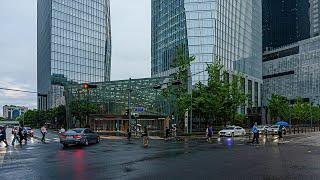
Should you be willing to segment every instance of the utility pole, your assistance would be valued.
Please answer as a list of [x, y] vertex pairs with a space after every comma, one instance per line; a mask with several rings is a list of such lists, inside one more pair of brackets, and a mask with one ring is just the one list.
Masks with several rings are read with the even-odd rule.
[[129, 123], [129, 128], [131, 125], [131, 95], [132, 89], [131, 82], [131, 78], [129, 78], [129, 82], [128, 95], [128, 109]]
[[193, 94], [191, 89], [191, 106], [190, 111], [191, 109], [190, 116], [190, 133], [192, 133], [192, 130], [193, 126], [192, 128], [193, 124]]
[[311, 129], [313, 125], [313, 123], [312, 114], [313, 116], [312, 109], [313, 111], [312, 107], [312, 103], [310, 103], [310, 117], [311, 123], [310, 121], [311, 125]]

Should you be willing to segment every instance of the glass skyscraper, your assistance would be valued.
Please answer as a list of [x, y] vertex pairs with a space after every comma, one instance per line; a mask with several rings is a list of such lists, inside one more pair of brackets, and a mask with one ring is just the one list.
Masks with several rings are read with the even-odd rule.
[[38, 0], [37, 10], [38, 14], [38, 45], [37, 49], [38, 77], [38, 108], [45, 109], [57, 106], [64, 103], [63, 93], [66, 83], [102, 82], [110, 80], [111, 52], [110, 6], [109, 0]]
[[191, 65], [190, 70], [192, 74], [192, 85], [200, 81], [206, 83], [209, 74], [205, 71], [208, 63], [211, 63], [218, 59], [224, 64], [226, 68], [231, 74], [235, 72], [243, 74], [245, 78], [246, 91], [252, 98], [249, 99], [255, 107], [260, 106], [261, 101], [262, 67], [262, 0], [166, 0], [152, 0], [152, 53], [151, 72], [153, 77], [163, 76], [167, 76], [175, 72], [171, 67], [172, 61], [177, 47], [184, 47], [188, 55], [193, 55], [196, 59]]
[[[300, 41], [301, 40], [306, 39], [310, 37], [310, 26], [309, 9], [310, 5], [309, 1], [312, 2], [315, 0], [264, 0], [262, 5], [263, 9], [263, 50], [266, 50], [266, 48], [276, 48]], [[314, 11], [310, 11], [312, 16], [313, 12]], [[311, 21], [312, 23], [316, 22]], [[312, 7], [315, 8], [316, 6]]]

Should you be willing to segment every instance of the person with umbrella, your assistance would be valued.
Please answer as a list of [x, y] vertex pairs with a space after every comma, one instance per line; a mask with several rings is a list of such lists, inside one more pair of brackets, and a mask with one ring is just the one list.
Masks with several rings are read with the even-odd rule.
[[280, 118], [278, 118], [279, 121], [275, 124], [279, 126], [278, 132], [279, 140], [280, 142], [280, 139], [283, 143], [283, 130], [285, 126], [289, 126], [289, 124], [288, 123], [284, 121], [280, 121]]

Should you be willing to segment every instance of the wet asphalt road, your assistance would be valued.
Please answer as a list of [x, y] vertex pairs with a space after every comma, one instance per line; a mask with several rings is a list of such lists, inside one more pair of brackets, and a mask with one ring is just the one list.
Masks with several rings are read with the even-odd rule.
[[284, 144], [278, 144], [275, 138], [269, 137], [266, 142], [259, 145], [252, 145], [247, 143], [248, 139], [242, 138], [222, 138], [216, 139], [210, 144], [203, 140], [192, 140], [184, 142], [166, 141], [155, 140], [150, 142], [150, 148], [143, 148], [140, 141], [134, 141], [130, 143], [120, 140], [103, 140], [100, 144], [92, 145], [85, 147], [77, 146], [63, 149], [54, 135], [48, 136], [48, 144], [41, 144], [37, 138], [31, 139], [27, 144], [12, 146], [5, 148], [3, 143], [0, 144], [0, 180], [24, 179], [47, 180], [56, 179], [77, 180], [88, 179], [92, 180], [97, 179], [320, 179], [320, 133], [316, 134], [295, 136], [286, 139]]

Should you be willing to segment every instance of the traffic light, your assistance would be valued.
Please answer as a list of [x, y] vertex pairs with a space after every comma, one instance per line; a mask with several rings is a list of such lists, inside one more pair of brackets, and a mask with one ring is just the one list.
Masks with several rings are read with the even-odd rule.
[[97, 88], [97, 85], [85, 83], [84, 85], [83, 83], [83, 89], [93, 89]]

